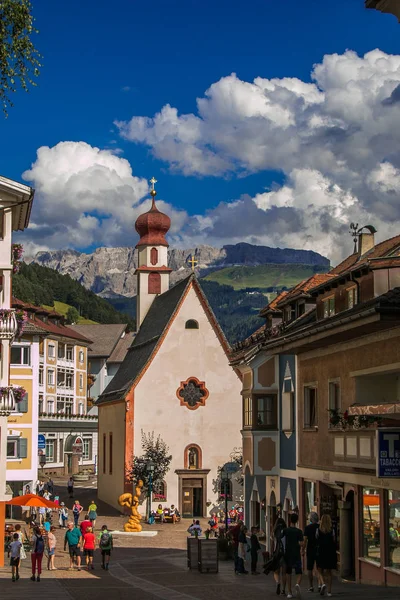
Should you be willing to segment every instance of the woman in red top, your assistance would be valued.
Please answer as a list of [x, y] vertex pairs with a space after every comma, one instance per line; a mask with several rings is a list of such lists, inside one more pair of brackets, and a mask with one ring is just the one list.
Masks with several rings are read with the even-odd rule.
[[92, 527], [88, 527], [85, 534], [83, 536], [83, 545], [84, 555], [86, 559], [86, 564], [88, 569], [94, 569], [93, 561], [93, 557], [95, 546], [95, 537]]

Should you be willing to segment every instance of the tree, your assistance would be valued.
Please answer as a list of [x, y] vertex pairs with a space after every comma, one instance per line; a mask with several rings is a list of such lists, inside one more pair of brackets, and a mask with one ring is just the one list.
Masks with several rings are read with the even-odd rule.
[[16, 91], [18, 83], [26, 91], [28, 91], [28, 84], [35, 86], [33, 78], [39, 76], [39, 54], [31, 40], [32, 33], [39, 33], [33, 25], [34, 19], [31, 12], [32, 8], [30, 0], [0, 0], [0, 101], [7, 117], [7, 107], [14, 106], [9, 96]]
[[76, 324], [78, 321], [80, 316], [78, 310], [74, 307], [70, 307], [67, 312], [66, 315], [66, 323], [69, 324]]
[[[235, 447], [230, 454], [230, 458], [228, 462], [236, 462], [238, 466], [238, 471], [235, 473], [234, 478], [237, 483], [242, 486], [244, 482], [243, 478], [243, 474], [242, 470], [243, 462], [242, 448]], [[212, 480], [213, 488], [213, 493], [218, 493], [221, 488], [221, 482], [222, 480], [221, 475], [223, 465], [217, 468], [217, 474], [216, 478]]]
[[154, 431], [147, 434], [142, 429], [141, 433], [142, 439], [142, 445], [143, 455], [134, 457], [131, 465], [128, 469], [126, 474], [128, 482], [137, 482], [142, 479], [144, 489], [148, 490], [149, 484], [149, 474], [147, 468], [147, 464], [150, 460], [154, 465], [154, 470], [152, 476], [152, 482], [154, 491], [158, 491], [169, 469], [172, 457], [169, 453], [169, 448], [159, 434], [156, 438]]

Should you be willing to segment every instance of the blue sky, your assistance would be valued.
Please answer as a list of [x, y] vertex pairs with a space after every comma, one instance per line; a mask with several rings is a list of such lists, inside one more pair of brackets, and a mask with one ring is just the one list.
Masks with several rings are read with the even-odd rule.
[[[36, 160], [37, 150], [42, 147], [55, 147], [61, 142], [84, 142], [91, 147], [116, 151], [116, 157], [128, 159], [135, 177], [149, 179], [153, 174], [158, 180], [159, 196], [168, 203], [177, 223], [172, 239], [179, 243], [217, 243], [221, 230], [221, 244], [241, 239], [233, 224], [229, 229], [220, 211], [244, 196], [253, 199], [267, 190], [275, 190], [289, 181], [292, 188], [296, 188], [295, 169], [312, 168], [329, 180], [328, 188], [339, 184], [344, 193], [355, 195], [360, 193], [355, 184], [332, 176], [333, 170], [298, 160], [296, 164], [269, 160], [256, 165], [234, 155], [205, 135], [190, 148], [179, 138], [179, 152], [188, 153], [194, 148], [203, 154], [211, 147], [213, 164], [219, 159], [230, 163], [229, 168], [198, 167], [176, 157], [176, 151], [160, 146], [159, 134], [147, 126], [144, 138], [115, 125], [115, 121], [128, 123], [134, 117], [153, 117], [167, 104], [177, 109], [179, 114], [194, 115], [198, 124], [196, 98], [204, 98], [207, 88], [234, 72], [238, 81], [252, 83], [254, 79], [295, 78], [308, 84], [314, 64], [321, 63], [325, 55], [342, 54], [349, 48], [361, 56], [376, 48], [389, 55], [398, 53], [400, 26], [394, 17], [365, 9], [363, 0], [339, 0], [335, 2], [287, 0], [215, 1], [174, 0], [168, 3], [158, 1], [101, 0], [69, 1], [32, 0], [39, 34], [34, 41], [42, 54], [43, 69], [37, 86], [29, 94], [17, 93], [7, 119], [0, 119], [0, 133], [2, 141], [1, 174], [22, 181], [22, 175]], [[62, 180], [60, 197], [56, 185], [46, 191], [45, 174], [39, 170], [30, 182], [37, 188], [32, 232], [25, 233], [34, 248], [68, 246], [83, 248], [130, 243], [126, 230], [115, 235], [115, 226], [106, 234], [104, 224], [110, 225], [110, 214], [104, 204], [86, 203], [81, 212], [76, 204], [70, 215], [64, 197], [74, 194], [74, 187]], [[302, 216], [281, 212], [276, 235], [267, 237], [256, 231], [252, 235], [252, 221], [245, 227], [242, 238], [247, 241], [279, 245], [279, 239], [289, 246], [294, 229], [293, 243], [301, 243]], [[88, 237], [71, 235], [70, 229], [79, 217], [97, 217], [101, 235], [92, 232]], [[259, 201], [257, 208], [269, 213], [271, 224], [275, 223], [276, 209], [296, 209], [296, 203], [279, 200], [273, 204], [269, 198], [266, 207]], [[66, 227], [56, 242], [50, 230], [63, 220]], [[132, 225], [143, 195], [143, 185], [135, 198], [136, 210], [132, 211]], [[234, 220], [238, 228], [249, 211], [244, 207]], [[216, 131], [224, 119], [217, 115], [210, 125]], [[282, 221], [293, 223], [293, 229], [282, 233]], [[314, 234], [304, 230], [304, 245]], [[393, 216], [380, 213], [378, 217], [390, 222]], [[388, 160], [387, 156], [379, 155], [378, 165]], [[388, 73], [385, 84], [393, 80], [393, 73]], [[258, 154], [257, 145], [249, 151]], [[170, 144], [177, 144], [174, 133]], [[279, 145], [279, 137], [270, 143]], [[371, 202], [361, 210], [370, 210]], [[205, 217], [213, 222], [200, 222]], [[320, 214], [316, 218], [322, 228]], [[325, 250], [322, 243], [316, 249]]]

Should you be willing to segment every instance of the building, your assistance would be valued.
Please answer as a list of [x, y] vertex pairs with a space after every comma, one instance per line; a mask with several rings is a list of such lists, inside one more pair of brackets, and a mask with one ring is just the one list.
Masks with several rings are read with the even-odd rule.
[[234, 448], [240, 445], [241, 387], [238, 375], [230, 368], [228, 360], [229, 346], [194, 274], [169, 288], [168, 245], [165, 236], [170, 226], [170, 219], [157, 209], [152, 190], [153, 201], [151, 209], [136, 220], [136, 229], [140, 236], [137, 246], [138, 256], [137, 334], [117, 373], [97, 401], [99, 412], [99, 459], [98, 490], [99, 498], [111, 505], [118, 507], [118, 496], [132, 487], [125, 475], [134, 455], [142, 455], [141, 432], [159, 434], [169, 447], [173, 459], [161, 490], [157, 490], [167, 503], [179, 506], [183, 517], [206, 516], [219, 501], [219, 493], [213, 488], [218, 468], [227, 462]]
[[14, 298], [14, 306], [25, 311], [31, 322], [46, 332], [46, 337], [41, 340], [39, 345], [38, 394], [39, 434], [44, 435], [46, 463], [40, 474], [43, 476], [51, 474], [72, 474], [84, 469], [95, 470], [97, 458], [97, 415], [88, 415], [87, 406], [87, 350], [92, 341], [64, 324], [64, 318], [56, 312], [22, 302]]
[[[88, 349], [88, 396], [89, 402], [92, 406], [102, 393], [115, 375], [124, 359], [127, 351], [133, 340], [134, 336], [133, 332], [128, 332], [126, 324], [75, 324], [70, 328], [93, 341]], [[93, 406], [90, 410], [90, 414], [97, 414], [97, 407]]]
[[[0, 363], [0, 385], [1, 389], [0, 404], [0, 531], [4, 532], [5, 501], [10, 499], [10, 490], [6, 489], [7, 451], [7, 443], [8, 417], [11, 412], [15, 411], [16, 401], [21, 399], [22, 394], [18, 395], [18, 390], [10, 386], [9, 374], [10, 364], [10, 345], [18, 330], [19, 324], [14, 310], [11, 309], [11, 283], [13, 270], [19, 258], [18, 248], [14, 248], [12, 244], [12, 232], [17, 231], [22, 231], [28, 226], [34, 193], [34, 189], [0, 176], [0, 275], [1, 279], [0, 294], [0, 342], [1, 346]], [[4, 565], [4, 545], [0, 542], [0, 567]]]
[[[400, 548], [394, 540], [400, 534], [400, 479], [393, 468], [394, 477], [378, 476], [376, 458], [400, 455], [399, 439], [400, 389], [398, 385], [400, 370], [400, 236], [375, 244], [373, 227], [358, 230], [356, 251], [319, 281], [304, 282], [277, 304], [282, 308], [283, 319], [279, 333], [259, 341], [257, 352], [261, 354], [296, 355], [297, 405], [297, 467], [299, 524], [304, 527], [310, 510], [331, 514], [336, 534], [340, 574], [358, 581], [399, 586]], [[379, 450], [376, 440], [389, 435], [396, 449]], [[304, 299], [309, 308], [299, 308]]]
[[7, 483], [14, 496], [27, 492], [27, 486], [33, 492], [38, 473], [38, 430], [39, 414], [38, 410], [39, 382], [39, 344], [48, 333], [28, 318], [24, 324], [22, 335], [14, 340], [11, 347], [10, 366], [10, 381], [11, 385], [22, 387], [26, 392], [23, 398], [17, 405], [15, 410], [8, 416], [7, 449]]

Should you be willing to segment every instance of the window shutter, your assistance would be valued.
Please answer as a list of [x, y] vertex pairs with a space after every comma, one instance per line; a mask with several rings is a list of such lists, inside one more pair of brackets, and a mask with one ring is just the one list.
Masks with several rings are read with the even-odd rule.
[[21, 438], [20, 437], [18, 446], [19, 446], [18, 450], [19, 458], [27, 458], [27, 449], [28, 451], [27, 445], [28, 441], [27, 438]]
[[28, 411], [28, 393], [26, 393], [22, 400], [18, 403], [17, 407], [17, 411], [23, 413], [27, 413]]

